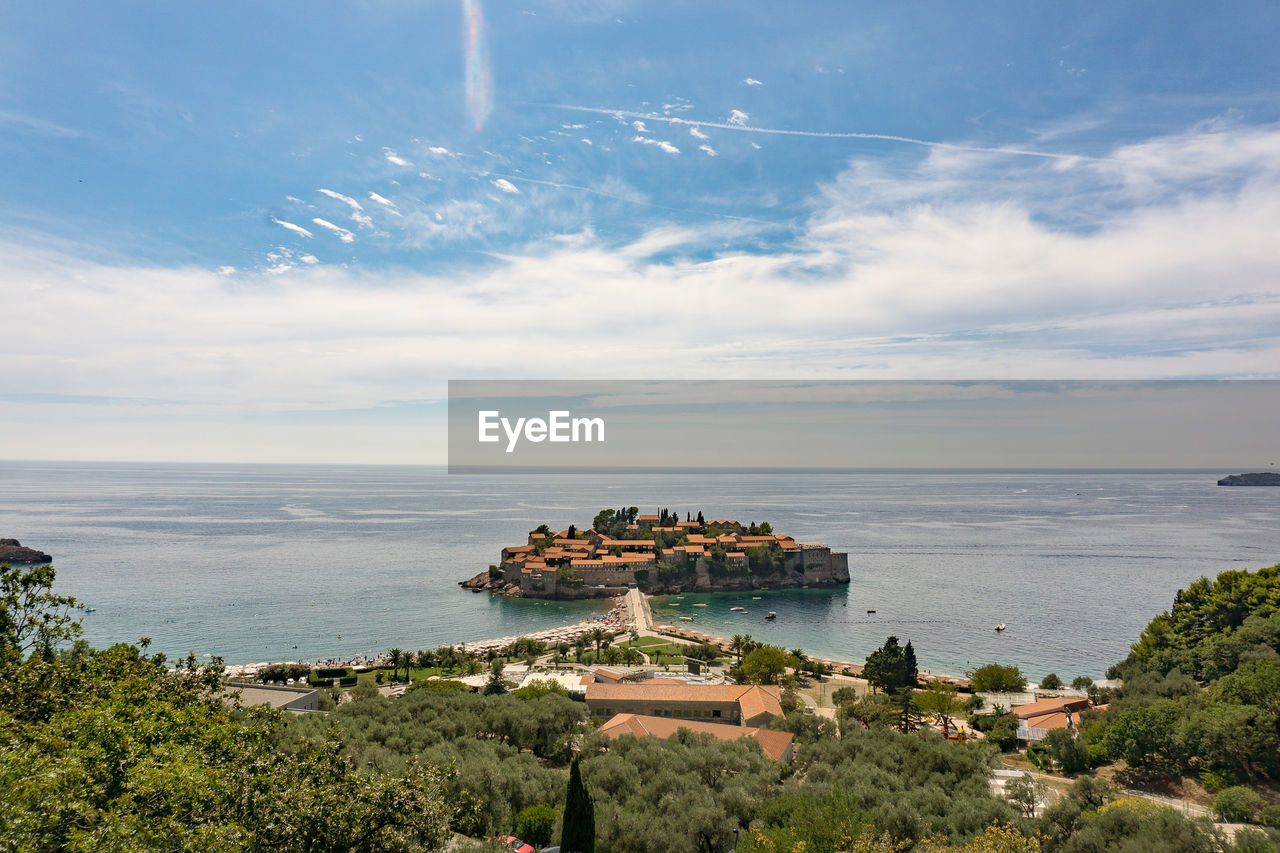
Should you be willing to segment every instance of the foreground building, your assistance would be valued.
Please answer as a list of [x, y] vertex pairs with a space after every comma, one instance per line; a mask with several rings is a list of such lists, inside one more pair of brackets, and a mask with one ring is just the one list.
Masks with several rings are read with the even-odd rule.
[[757, 741], [765, 755], [774, 760], [791, 763], [793, 756], [794, 735], [788, 732], [759, 728], [622, 713], [607, 721], [598, 731], [602, 734], [614, 739], [629, 734], [639, 737], [653, 737], [665, 742], [681, 729], [711, 735], [717, 740], [726, 742], [748, 737]]
[[586, 703], [592, 716], [609, 719], [619, 714], [624, 714], [754, 727], [764, 726], [774, 717], [783, 715], [779, 688], [775, 686], [746, 685], [656, 684], [642, 682], [594, 683], [586, 686]]

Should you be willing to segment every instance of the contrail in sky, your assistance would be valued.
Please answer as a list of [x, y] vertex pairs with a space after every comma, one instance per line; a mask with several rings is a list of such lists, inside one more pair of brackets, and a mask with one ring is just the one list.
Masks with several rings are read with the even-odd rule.
[[602, 108], [567, 105], [551, 105], [560, 109], [695, 127], [708, 127], [732, 131], [776, 135], [818, 138], [878, 140], [903, 143], [941, 149], [972, 152], [995, 153], [1067, 161], [1086, 161], [1101, 162], [1105, 159], [1076, 154], [1067, 154], [999, 146], [975, 146], [941, 142], [894, 135], [859, 132], [829, 132], [768, 128], [723, 122], [699, 121], [657, 114]]

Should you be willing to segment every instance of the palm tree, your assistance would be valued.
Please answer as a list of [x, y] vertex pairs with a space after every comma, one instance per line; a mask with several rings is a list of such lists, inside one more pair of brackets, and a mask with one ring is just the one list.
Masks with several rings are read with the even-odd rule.
[[740, 665], [742, 657], [752, 640], [751, 635], [741, 634], [735, 634], [732, 639], [730, 647], [735, 653], [737, 657], [737, 661]]
[[388, 659], [392, 669], [392, 681], [396, 681], [399, 668], [403, 661], [403, 651], [398, 648], [391, 648], [388, 653]]
[[601, 646], [601, 644], [605, 637], [605, 633], [602, 628], [596, 627], [590, 633], [591, 640], [594, 642], [596, 649], [597, 657], [599, 657]]
[[635, 646], [627, 646], [624, 651], [624, 659], [627, 664], [639, 664], [643, 662], [643, 655]]
[[614, 665], [620, 662], [624, 655], [622, 650], [617, 647], [610, 646], [604, 650], [604, 657], [607, 664]]
[[574, 642], [576, 653], [576, 661], [580, 663], [585, 649], [588, 643], [585, 635], [579, 635]]

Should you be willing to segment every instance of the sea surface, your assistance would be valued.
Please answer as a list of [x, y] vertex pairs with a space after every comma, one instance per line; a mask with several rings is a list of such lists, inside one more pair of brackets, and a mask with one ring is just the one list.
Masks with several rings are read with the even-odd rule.
[[913, 642], [922, 669], [955, 674], [989, 661], [1018, 664], [1033, 679], [1053, 670], [1066, 679], [1082, 674], [1102, 677], [1154, 615], [1170, 607], [1175, 591], [1201, 576], [1280, 563], [1280, 489], [1216, 487], [1224, 471], [1157, 473], [1022, 472], [571, 475], [452, 475], [434, 467], [0, 463], [0, 533], [53, 555], [58, 588], [95, 608], [82, 616], [85, 635], [95, 646], [147, 637], [166, 654], [220, 655], [229, 663], [341, 657], [396, 648], [421, 649], [555, 627], [598, 613], [608, 603], [513, 600], [460, 590], [456, 583], [496, 563], [502, 545], [521, 542], [537, 524], [587, 526], [599, 508], [633, 505], [772, 523], [776, 531], [848, 552], [852, 581], [848, 587], [697, 596], [654, 600], [654, 616], [723, 636], [742, 633], [821, 656], [860, 662], [890, 634]]

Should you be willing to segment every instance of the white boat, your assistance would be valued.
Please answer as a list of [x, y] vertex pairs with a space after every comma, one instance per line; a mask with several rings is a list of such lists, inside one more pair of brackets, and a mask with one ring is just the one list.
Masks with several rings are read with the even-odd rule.
[[767, 620], [772, 620], [776, 619], [777, 615], [775, 611], [769, 611], [765, 618]]
[[1004, 623], [1000, 623], [993, 628], [997, 632], [1003, 632], [1008, 626]]
[[696, 603], [692, 605], [695, 607], [705, 607], [709, 606], [705, 603]]
[[747, 612], [745, 607], [738, 606], [734, 606], [730, 608], [730, 611], [743, 612]]
[[679, 620], [685, 622], [691, 622], [693, 617], [689, 616], [681, 616], [680, 615]]

